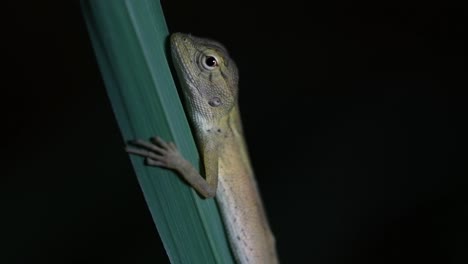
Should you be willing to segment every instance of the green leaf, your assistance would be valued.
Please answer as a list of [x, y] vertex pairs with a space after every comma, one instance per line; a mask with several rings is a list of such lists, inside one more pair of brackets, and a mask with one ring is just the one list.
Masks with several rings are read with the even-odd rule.
[[[168, 32], [159, 1], [140, 0], [136, 1], [115, 0], [111, 1], [83, 0], [81, 3], [91, 40], [112, 107], [124, 140], [139, 138], [146, 139], [157, 134], [167, 141], [174, 141], [182, 153], [194, 165], [198, 166], [199, 160], [195, 144], [169, 69], [167, 49], [168, 39]], [[141, 157], [130, 156], [131, 161], [160, 236], [170, 259], [171, 263], [233, 263], [232, 256], [228, 246], [224, 230], [217, 207], [213, 199], [203, 199], [173, 172], [159, 168], [145, 166]]]

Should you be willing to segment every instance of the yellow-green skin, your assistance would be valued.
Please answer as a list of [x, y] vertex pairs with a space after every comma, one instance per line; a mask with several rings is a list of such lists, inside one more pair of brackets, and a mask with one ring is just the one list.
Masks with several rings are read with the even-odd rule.
[[[247, 151], [243, 135], [237, 100], [238, 88], [238, 78], [237, 67], [229, 57], [225, 48], [217, 42], [180, 33], [176, 33], [171, 36], [171, 48], [175, 65], [182, 84], [186, 107], [191, 119], [204, 162], [206, 172], [217, 172], [217, 176], [206, 175], [207, 179], [216, 177], [219, 181], [211, 186], [216, 190], [216, 198], [220, 208], [228, 235], [236, 260], [240, 263], [262, 263], [269, 264], [278, 263], [276, 255], [274, 238], [268, 224], [260, 196], [256, 184]], [[204, 60], [213, 57], [217, 63], [211, 68]], [[206, 197], [211, 197], [212, 191], [204, 192], [202, 188], [199, 192]], [[209, 100], [215, 100], [219, 105], [212, 104]], [[216, 164], [218, 168], [207, 168]]]
[[238, 263], [267, 264], [279, 263], [276, 252], [274, 237], [269, 227], [252, 169], [243, 135], [237, 100], [238, 94], [238, 74], [236, 65], [230, 58], [225, 48], [217, 42], [180, 33], [173, 33], [171, 37], [171, 50], [174, 62], [182, 87], [185, 99], [185, 107], [195, 133], [197, 144], [204, 164], [205, 178], [186, 160], [181, 156], [174, 144], [165, 142], [159, 138], [155, 138], [152, 143], [137, 140], [133, 143], [141, 149], [127, 148], [128, 152], [146, 157], [148, 164], [175, 170], [183, 178], [199, 193], [206, 198], [216, 197], [223, 219], [233, 253]]

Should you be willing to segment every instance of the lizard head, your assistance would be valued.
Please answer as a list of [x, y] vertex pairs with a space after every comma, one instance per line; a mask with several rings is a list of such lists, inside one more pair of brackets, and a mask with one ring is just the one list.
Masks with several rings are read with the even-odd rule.
[[226, 117], [237, 102], [238, 86], [238, 73], [236, 65], [229, 56], [226, 49], [218, 42], [181, 33], [173, 33], [170, 39], [172, 56], [177, 73], [181, 83], [187, 110], [194, 123], [203, 125], [208, 127], [215, 126], [225, 117]]

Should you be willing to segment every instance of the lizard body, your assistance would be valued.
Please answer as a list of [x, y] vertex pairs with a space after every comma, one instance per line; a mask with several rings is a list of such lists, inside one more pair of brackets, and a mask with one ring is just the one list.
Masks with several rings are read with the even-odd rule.
[[185, 100], [185, 107], [195, 133], [197, 145], [203, 161], [205, 173], [205, 178], [186, 160], [182, 157], [173, 143], [168, 143], [157, 137], [148, 142], [141, 140], [136, 140], [131, 143], [139, 148], [127, 146], [127, 152], [145, 157], [147, 164], [173, 169], [195, 189], [201, 195], [206, 198], [215, 196], [220, 209], [231, 247], [236, 261], [241, 264], [273, 264], [278, 263], [275, 246], [275, 240], [269, 226], [258, 190], [248, 155], [244, 139], [238, 105], [238, 74], [236, 65], [230, 58], [225, 48], [217, 42], [180, 33], [174, 33], [171, 37], [171, 51], [177, 74], [180, 79]]

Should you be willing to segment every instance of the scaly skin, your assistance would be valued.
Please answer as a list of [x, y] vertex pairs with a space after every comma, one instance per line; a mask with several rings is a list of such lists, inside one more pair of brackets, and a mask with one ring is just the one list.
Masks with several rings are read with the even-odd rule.
[[273, 264], [278, 263], [275, 246], [275, 240], [268, 224], [254, 177], [243, 135], [237, 100], [238, 94], [238, 75], [236, 65], [230, 58], [225, 48], [217, 42], [180, 33], [176, 33], [171, 35], [171, 50], [178, 76], [181, 80], [183, 93], [185, 98], [185, 107], [195, 133], [198, 148], [204, 163], [205, 173], [205, 178], [186, 160], [181, 155], [173, 143], [168, 143], [157, 137], [148, 142], [141, 140], [136, 140], [131, 143], [136, 147], [127, 146], [127, 152], [145, 157], [147, 164], [175, 170], [184, 179], [199, 193], [206, 198], [215, 196], [221, 211], [233, 253], [238, 263], [267, 264]]

